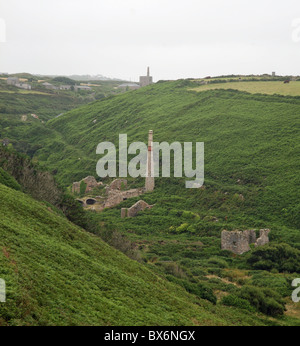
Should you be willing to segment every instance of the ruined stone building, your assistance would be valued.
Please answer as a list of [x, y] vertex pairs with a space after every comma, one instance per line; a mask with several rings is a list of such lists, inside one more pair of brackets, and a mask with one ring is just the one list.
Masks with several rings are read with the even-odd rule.
[[86, 193], [90, 192], [95, 188], [101, 185], [103, 185], [101, 181], [99, 184], [93, 176], [87, 176], [87, 177], [78, 182], [73, 182], [72, 189], [72, 193], [79, 194], [80, 192], [80, 187], [83, 181], [85, 184], [85, 189], [84, 193]]
[[223, 230], [221, 234], [221, 247], [223, 250], [227, 250], [240, 255], [246, 252], [250, 251], [250, 244], [254, 244], [256, 246], [262, 246], [269, 243], [269, 239], [268, 235], [270, 231], [269, 229], [261, 229], [259, 234], [259, 238], [256, 239], [256, 230], [235, 231], [231, 231]]
[[149, 66], [147, 69], [147, 76], [140, 76], [139, 80], [139, 84], [141, 87], [149, 85], [153, 83], [153, 79], [151, 75], [150, 77]]
[[19, 78], [17, 77], [8, 77], [6, 81], [8, 85], [15, 85], [20, 82]]
[[45, 82], [41, 84], [47, 89], [50, 90], [56, 90], [59, 88], [50, 83], [46, 82]]
[[[154, 190], [154, 174], [153, 151], [153, 131], [149, 129], [148, 138], [148, 142], [147, 161], [146, 168], [145, 187], [129, 189], [127, 187], [127, 179], [116, 179], [111, 182], [110, 185], [105, 185], [101, 182], [99, 182], [92, 176], [88, 176], [80, 181], [73, 183], [72, 190], [73, 194], [87, 194], [86, 196], [78, 198], [77, 201], [84, 207], [96, 211], [100, 211], [106, 208], [110, 208], [116, 206], [125, 200], [142, 195], [146, 192]], [[128, 216], [130, 217], [135, 216], [138, 211], [152, 207], [143, 201], [141, 200], [130, 208], [125, 208], [122, 212], [122, 217]], [[103, 191], [94, 190], [100, 186], [103, 186]], [[102, 195], [95, 196], [98, 191]]]
[[31, 85], [27, 83], [16, 83], [15, 85], [16, 87], [28, 90], [31, 90]]
[[150, 209], [154, 206], [148, 204], [144, 201], [143, 200], [139, 200], [139, 201], [129, 208], [122, 208], [121, 211], [121, 218], [128, 217], [135, 217], [138, 213], [138, 212], [142, 211], [146, 209]]
[[[105, 186], [104, 189], [105, 192], [104, 195], [92, 197], [88, 196], [82, 197], [77, 199], [78, 202], [82, 204], [82, 206], [89, 209], [94, 210], [99, 212], [105, 208], [110, 208], [118, 205], [123, 201], [133, 197], [137, 197], [145, 192], [145, 188], [141, 188], [131, 189], [127, 190], [127, 180], [123, 179], [114, 179], [109, 186]], [[80, 187], [82, 181], [83, 181], [86, 185], [85, 190], [86, 194], [90, 192], [98, 186], [103, 185], [102, 182], [98, 183], [94, 177], [89, 176], [85, 178], [80, 182], [74, 182], [72, 189], [73, 193], [80, 193]]]

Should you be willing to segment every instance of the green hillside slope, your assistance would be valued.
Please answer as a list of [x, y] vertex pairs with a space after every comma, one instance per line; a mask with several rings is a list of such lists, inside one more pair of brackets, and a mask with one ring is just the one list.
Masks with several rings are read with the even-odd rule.
[[282, 210], [288, 210], [296, 206], [300, 210], [297, 188], [300, 183], [300, 146], [299, 142], [300, 114], [300, 99], [293, 97], [255, 95], [234, 91], [218, 90], [196, 93], [187, 90], [191, 83], [187, 81], [179, 81], [158, 84], [119, 96], [90, 104], [70, 112], [61, 117], [50, 122], [46, 128], [54, 130], [51, 136], [47, 135], [40, 139], [44, 147], [37, 152], [37, 157], [51, 167], [57, 169], [57, 176], [66, 186], [88, 174], [96, 175], [95, 169], [98, 158], [95, 152], [98, 142], [111, 141], [117, 145], [119, 132], [128, 134], [128, 142], [137, 141], [147, 142], [148, 129], [154, 129], [154, 141], [180, 141], [205, 142], [205, 180], [208, 185], [212, 181], [224, 190], [231, 188], [238, 192], [250, 194], [255, 213], [266, 215], [266, 210], [282, 217]]
[[22, 193], [0, 184], [0, 251], [0, 277], [6, 281], [7, 293], [6, 303], [0, 303], [0, 325], [144, 325], [213, 325], [241, 324], [252, 325], [268, 323], [259, 316], [222, 306], [215, 306], [188, 293], [179, 286], [170, 283], [155, 274], [145, 267], [113, 249], [97, 237], [87, 233], [72, 224], [53, 210], [39, 203]]
[[[300, 312], [291, 301], [291, 281], [299, 276], [300, 236], [300, 202], [298, 194], [300, 161], [300, 101], [298, 97], [255, 95], [233, 90], [210, 90], [199, 93], [191, 90], [195, 85], [191, 80], [159, 83], [114, 97], [104, 99], [71, 111], [39, 128], [24, 133], [30, 144], [36, 148], [35, 158], [51, 169], [62, 184], [68, 186], [88, 175], [96, 175], [95, 169], [98, 158], [96, 154], [97, 143], [110, 141], [118, 145], [118, 135], [124, 133], [128, 135], [128, 143], [135, 141], [147, 142], [148, 129], [154, 130], [154, 141], [205, 142], [205, 189], [185, 189], [185, 178], [157, 178], [154, 192], [143, 195], [142, 199], [155, 207], [140, 214], [135, 218], [120, 219], [120, 208], [132, 206], [139, 198], [128, 199], [116, 207], [92, 216], [101, 224], [100, 236], [115, 247], [114, 231], [120, 232], [130, 239], [150, 269], [190, 292], [203, 298], [202, 286], [212, 291], [217, 303], [214, 311], [220, 316], [218, 309], [229, 309], [223, 305], [234, 305], [255, 315], [249, 304], [255, 305], [250, 296], [266, 289], [271, 298], [266, 299], [274, 309], [281, 304], [279, 299], [284, 299], [287, 309], [285, 316], [272, 320], [272, 324], [299, 324]], [[249, 253], [239, 256], [221, 250], [221, 230], [232, 230], [271, 228], [270, 243], [260, 254], [252, 249]], [[143, 179], [130, 180], [131, 186], [143, 186]]]

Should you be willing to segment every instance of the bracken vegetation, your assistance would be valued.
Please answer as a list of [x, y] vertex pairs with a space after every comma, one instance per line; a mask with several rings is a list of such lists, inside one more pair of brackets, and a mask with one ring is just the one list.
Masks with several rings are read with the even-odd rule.
[[[93, 308], [94, 301], [86, 297], [83, 305], [65, 298], [65, 285], [61, 287], [62, 318], [41, 300], [33, 304], [42, 314], [35, 317], [12, 317], [4, 319], [5, 323], [68, 324], [190, 324], [231, 324], [244, 325], [259, 324], [282, 325], [300, 325], [300, 314], [290, 314], [286, 306], [291, 303], [292, 279], [299, 277], [300, 225], [300, 209], [298, 187], [300, 183], [300, 146], [299, 142], [300, 116], [300, 98], [290, 96], [251, 94], [235, 90], [211, 90], [200, 92], [193, 91], [195, 80], [181, 80], [173, 82], [162, 82], [117, 96], [105, 98], [73, 110], [44, 124], [33, 122], [24, 124], [6, 117], [5, 127], [1, 127], [1, 139], [7, 138], [15, 149], [24, 148], [23, 152], [31, 156], [34, 162], [39, 162], [39, 169], [50, 169], [63, 192], [64, 199], [57, 205], [58, 211], [54, 212], [58, 229], [54, 236], [61, 237], [65, 232], [59, 223], [73, 222], [89, 231], [92, 235], [75, 228], [85, 236], [76, 243], [85, 248], [90, 238], [116, 256], [135, 268], [137, 279], [141, 270], [160, 278], [171, 295], [181, 294], [183, 306], [190, 296], [198, 307], [193, 306], [180, 315], [161, 296], [159, 304], [151, 300], [150, 293], [145, 293], [144, 298], [136, 292], [110, 283], [98, 290], [93, 275], [87, 272], [84, 287], [95, 288], [94, 294], [105, 295], [109, 301], [114, 299], [109, 287], [119, 290], [124, 308], [136, 312], [136, 319], [130, 314], [116, 318], [119, 310], [113, 305], [101, 311]], [[154, 141], [205, 142], [205, 180], [204, 189], [185, 189], [185, 178], [157, 178], [154, 192], [146, 194], [141, 198], [154, 207], [141, 213], [135, 218], [120, 219], [120, 209], [132, 206], [139, 198], [128, 199], [116, 207], [98, 214], [75, 209], [74, 199], [64, 191], [75, 181], [79, 181], [87, 175], [96, 175], [95, 169], [97, 161], [96, 148], [98, 143], [108, 140], [118, 145], [118, 134], [128, 134], [128, 143], [135, 141], [147, 142], [148, 129], [154, 130]], [[270, 228], [270, 244], [261, 248], [252, 248], [250, 252], [241, 256], [222, 250], [220, 236], [223, 229], [231, 230], [259, 229]], [[65, 256], [60, 268], [73, 276], [76, 266], [70, 267]], [[41, 283], [49, 269], [39, 270], [40, 278], [29, 278], [47, 290]], [[143, 179], [129, 179], [129, 187], [143, 187]], [[14, 189], [14, 184], [2, 173], [0, 182]], [[51, 248], [45, 255], [56, 261], [60, 255]], [[159, 318], [154, 319], [149, 306], [159, 310]], [[65, 212], [69, 202], [73, 207], [73, 218]], [[127, 257], [104, 244], [102, 240], [125, 253]], [[105, 259], [97, 252], [93, 265]], [[13, 209], [6, 209], [2, 212], [13, 218]], [[13, 246], [14, 238], [8, 238], [5, 247]], [[43, 208], [38, 218], [45, 212], [46, 219], [52, 214]], [[32, 292], [29, 299], [37, 299], [40, 293]], [[151, 290], [154, 279], [150, 283], [140, 283]], [[7, 188], [8, 195], [21, 193]], [[198, 316], [191, 312], [203, 308]], [[109, 314], [110, 318], [104, 319], [104, 311]], [[18, 229], [19, 225], [12, 225], [10, 229]], [[23, 184], [14, 176], [17, 185]], [[74, 294], [82, 294], [73, 287]], [[52, 288], [61, 286], [53, 283]], [[102, 179], [106, 184], [110, 179]], [[209, 314], [206, 320], [203, 314]], [[47, 302], [52, 305], [50, 297]], [[118, 270], [123, 271], [123, 265]]]

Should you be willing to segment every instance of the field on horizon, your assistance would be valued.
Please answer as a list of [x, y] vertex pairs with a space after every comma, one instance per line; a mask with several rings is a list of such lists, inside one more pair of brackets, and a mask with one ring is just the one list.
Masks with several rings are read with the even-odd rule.
[[300, 81], [291, 81], [285, 85], [283, 81], [241, 81], [237, 82], [216, 83], [203, 85], [190, 89], [195, 91], [200, 92], [209, 90], [222, 89], [228, 90], [229, 89], [237, 90], [247, 92], [253, 94], [264, 94], [275, 95], [273, 94], [288, 96], [300, 96]]

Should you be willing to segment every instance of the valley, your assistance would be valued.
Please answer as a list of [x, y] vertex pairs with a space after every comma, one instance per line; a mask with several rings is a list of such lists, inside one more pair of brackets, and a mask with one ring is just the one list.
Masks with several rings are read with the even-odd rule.
[[[300, 204], [298, 191], [300, 175], [300, 105], [298, 80], [285, 85], [282, 80], [234, 82], [235, 76], [231, 82], [199, 84], [204, 80], [193, 79], [164, 81], [89, 102], [75, 99], [67, 94], [52, 95], [51, 104], [47, 95], [14, 95], [5, 99], [6, 92], [0, 92], [0, 159], [1, 233], [0, 247], [1, 277], [7, 276], [8, 304], [0, 312], [0, 324], [7, 325], [131, 325], [300, 325], [300, 312], [290, 299], [293, 289], [290, 282], [300, 274]], [[157, 142], [205, 142], [205, 174], [203, 187], [199, 189], [185, 189], [185, 178], [155, 178], [155, 189], [127, 198], [97, 212], [83, 209], [76, 199], [105, 197], [114, 179], [97, 177], [96, 166], [99, 157], [96, 153], [97, 145], [103, 141], [118, 144], [119, 134], [127, 134], [129, 143], [136, 141], [146, 143], [150, 128]], [[240, 255], [221, 248], [221, 231], [255, 230], [257, 237], [260, 229], [269, 229], [270, 243], [259, 248], [250, 243], [250, 250]], [[129, 178], [117, 188], [124, 193], [145, 187], [145, 178]], [[133, 217], [121, 218], [121, 210], [131, 207], [141, 199], [150, 206]], [[33, 175], [43, 176], [42, 172], [49, 172], [58, 186], [41, 179], [37, 187], [26, 182]], [[80, 182], [90, 175], [96, 180], [95, 190], [85, 191]], [[16, 151], [29, 156], [28, 161], [15, 158]], [[76, 193], [72, 187], [74, 182], [79, 182]], [[21, 175], [25, 168], [28, 175], [26, 179]], [[28, 112], [26, 122], [20, 117]], [[30, 113], [43, 115], [36, 119]], [[32, 171], [26, 168], [32, 164]]]

